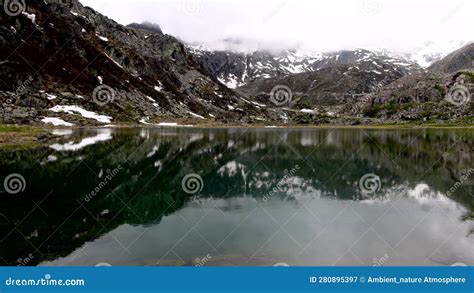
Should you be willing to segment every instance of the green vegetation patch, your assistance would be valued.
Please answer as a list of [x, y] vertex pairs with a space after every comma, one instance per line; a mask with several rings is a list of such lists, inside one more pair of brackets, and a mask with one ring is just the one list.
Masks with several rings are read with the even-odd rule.
[[473, 83], [474, 85], [474, 72], [469, 71], [465, 71], [464, 73], [463, 71], [463, 74], [466, 78], [469, 83]]
[[43, 132], [41, 129], [29, 126], [20, 125], [16, 125], [0, 124], [0, 133], [34, 133], [34, 134]]

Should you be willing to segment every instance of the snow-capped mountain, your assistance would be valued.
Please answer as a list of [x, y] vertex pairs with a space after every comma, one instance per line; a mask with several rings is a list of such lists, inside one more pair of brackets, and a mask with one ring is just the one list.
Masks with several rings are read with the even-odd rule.
[[304, 72], [313, 71], [312, 64], [321, 59], [322, 55], [318, 53], [307, 54], [299, 52], [295, 50], [285, 50], [279, 53], [272, 53], [268, 51], [256, 51], [249, 53], [245, 53], [226, 51], [219, 51], [207, 49], [201, 46], [189, 46], [190, 51], [192, 52], [204, 68], [215, 78], [230, 88], [236, 88], [258, 80]]
[[341, 51], [325, 53], [317, 52], [306, 52], [295, 49], [289, 50], [284, 50], [277, 53], [264, 50], [256, 51], [248, 53], [225, 51], [211, 50], [201, 46], [189, 46], [190, 51], [192, 52], [203, 67], [213, 77], [230, 88], [236, 88], [266, 79], [288, 76], [294, 74], [312, 72], [341, 65], [345, 65], [354, 66], [355, 69], [365, 67], [360, 65], [370, 62], [376, 67], [374, 69], [382, 74], [388, 71], [397, 71], [402, 76], [421, 71], [421, 67], [414, 62], [408, 59], [386, 51], [372, 51], [361, 49], [350, 51]]

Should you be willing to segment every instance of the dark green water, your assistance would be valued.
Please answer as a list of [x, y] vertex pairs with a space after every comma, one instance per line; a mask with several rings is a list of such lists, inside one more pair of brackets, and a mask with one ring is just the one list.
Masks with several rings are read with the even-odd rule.
[[[113, 129], [56, 131], [63, 139], [33, 148], [0, 148], [0, 264], [7, 265], [264, 265], [286, 264], [291, 265], [474, 265], [473, 184], [474, 130], [458, 130], [250, 129], [211, 129], [167, 128], [163, 129]], [[12, 174], [21, 180], [6, 184]]]

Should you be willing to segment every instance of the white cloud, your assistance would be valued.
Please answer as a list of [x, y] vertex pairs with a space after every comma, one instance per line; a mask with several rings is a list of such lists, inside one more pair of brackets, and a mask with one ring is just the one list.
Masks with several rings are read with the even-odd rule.
[[250, 40], [255, 44], [268, 44], [287, 47], [300, 46], [308, 49], [320, 51], [357, 48], [386, 48], [401, 52], [411, 52], [431, 41], [441, 48], [453, 48], [464, 42], [474, 40], [471, 14], [474, 9], [474, 1], [438, 0], [433, 1], [423, 0], [328, 0], [324, 1], [306, 0], [213, 0], [174, 0], [80, 0], [85, 5], [90, 6], [122, 24], [145, 21], [159, 23], [164, 32], [178, 37], [186, 41], [203, 43], [209, 46], [217, 46], [216, 40], [227, 38], [244, 38]]

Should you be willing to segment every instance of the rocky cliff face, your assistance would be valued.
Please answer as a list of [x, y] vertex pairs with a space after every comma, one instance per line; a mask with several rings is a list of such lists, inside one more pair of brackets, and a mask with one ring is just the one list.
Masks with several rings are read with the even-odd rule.
[[461, 70], [474, 70], [474, 43], [471, 43], [455, 51], [448, 55], [444, 58], [432, 64], [428, 69], [429, 71], [433, 72], [449, 74]]
[[154, 34], [163, 34], [163, 32], [161, 28], [158, 24], [156, 24], [149, 22], [145, 22], [141, 23], [132, 23], [126, 26], [130, 28], [142, 30], [150, 32]]
[[202, 47], [195, 47], [189, 46], [191, 51], [206, 70], [215, 78], [230, 88], [235, 88], [243, 86], [249, 83], [255, 82], [274, 77], [280, 77], [302, 72], [313, 71], [312, 64], [320, 59], [318, 54], [313, 55], [300, 53], [295, 50], [287, 50], [277, 53], [272, 53], [268, 51], [257, 51], [250, 53], [242, 53], [227, 51], [219, 51], [209, 50]]
[[89, 8], [83, 7], [77, 0], [67, 4], [56, 4], [49, 1], [28, 1], [19, 14], [0, 15], [0, 54], [6, 57], [1, 62], [0, 81], [0, 108], [3, 123], [40, 123], [41, 120], [59, 125], [84, 124], [98, 124], [122, 122], [149, 123], [164, 121], [168, 119], [235, 121], [251, 122], [263, 115], [259, 109], [241, 99], [239, 95], [209, 77], [182, 43], [170, 36], [160, 33], [124, 27]]
[[[421, 72], [419, 68], [409, 63], [395, 62], [388, 62], [379, 56], [375, 56], [371, 52], [359, 50], [355, 52], [341, 52], [341, 54], [317, 62], [312, 65], [317, 68], [315, 71], [286, 76], [282, 78], [274, 78], [248, 84], [238, 90], [250, 95], [258, 94], [261, 97], [260, 102], [264, 102], [263, 95], [270, 92], [272, 88], [278, 85], [283, 85], [289, 88], [298, 108], [303, 108], [328, 105], [335, 105], [347, 103], [354, 101], [354, 97], [361, 96], [372, 92], [404, 76], [414, 73]], [[355, 58], [358, 55], [363, 57]]]
[[450, 121], [462, 121], [468, 123], [472, 123], [472, 118], [474, 115], [474, 109], [471, 99], [471, 94], [474, 89], [472, 85], [474, 81], [472, 72], [465, 71], [447, 75], [432, 73], [426, 73], [403, 77], [390, 84], [379, 89], [368, 95], [362, 96], [354, 103], [349, 105], [345, 105], [345, 110], [352, 114], [358, 113], [366, 117], [378, 118], [381, 121], [399, 122], [408, 121], [424, 121], [442, 123]]
[[358, 113], [370, 117], [374, 117], [386, 121], [428, 121], [432, 122], [461, 121], [472, 124], [472, 118], [474, 114], [474, 107], [472, 103], [472, 96], [474, 81], [473, 63], [474, 57], [474, 44], [471, 43], [455, 51], [431, 65], [426, 72], [405, 76], [362, 97], [355, 103], [351, 105], [346, 105], [345, 109], [350, 109], [350, 114]]

